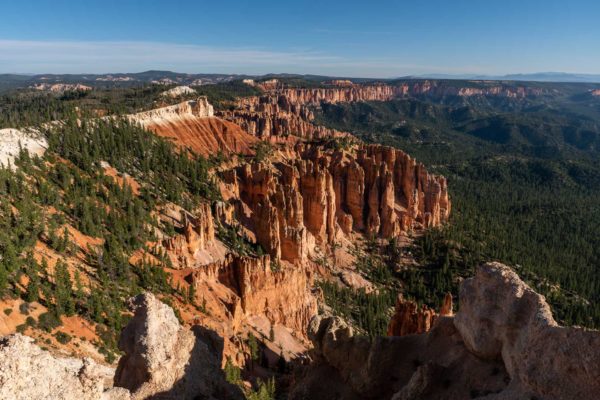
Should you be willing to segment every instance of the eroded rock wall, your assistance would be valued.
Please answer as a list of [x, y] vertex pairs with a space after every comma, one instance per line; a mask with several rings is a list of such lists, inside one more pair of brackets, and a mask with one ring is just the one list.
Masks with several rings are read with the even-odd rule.
[[498, 84], [460, 86], [437, 81], [420, 80], [412, 83], [405, 83], [397, 85], [376, 84], [372, 85], [361, 85], [348, 82], [344, 84], [336, 84], [332, 87], [316, 88], [287, 88], [276, 81], [269, 84], [258, 85], [265, 91], [265, 95], [243, 98], [238, 101], [233, 110], [218, 111], [218, 115], [237, 124], [250, 134], [264, 139], [274, 136], [292, 135], [308, 139], [316, 139], [343, 135], [345, 133], [313, 124], [314, 116], [311, 107], [318, 106], [322, 103], [336, 103], [370, 101], [387, 101], [398, 97], [415, 96], [428, 96], [439, 98], [454, 96], [462, 97], [483, 96], [518, 98], [543, 95], [545, 91], [539, 88]]
[[340, 235], [349, 234], [353, 231], [378, 235], [385, 238], [394, 237], [413, 229], [437, 226], [447, 221], [451, 207], [445, 178], [428, 174], [425, 168], [400, 150], [377, 145], [360, 145], [349, 150], [329, 150], [317, 145], [298, 144], [295, 149], [295, 156], [288, 160], [272, 164], [257, 163], [245, 165], [223, 174], [222, 178], [229, 186], [238, 200], [237, 207], [238, 219], [256, 233], [256, 241], [274, 258], [296, 263], [305, 261], [316, 245], [324, 248], [334, 244]]
[[499, 263], [489, 263], [478, 268], [474, 277], [467, 280], [461, 285], [459, 311], [455, 319], [455, 324], [469, 350], [483, 359], [501, 358], [511, 378], [510, 391], [517, 393], [527, 393], [542, 399], [596, 399], [600, 390], [600, 332], [574, 327], [564, 327], [557, 324], [545, 299], [524, 283], [512, 269]]
[[252, 154], [252, 148], [257, 139], [246, 132], [234, 123], [215, 117], [213, 106], [207, 101], [206, 97], [199, 97], [198, 99], [186, 101], [175, 105], [160, 108], [135, 114], [127, 117], [132, 121], [140, 124], [160, 136], [170, 139], [180, 146], [184, 146], [203, 156], [213, 156], [220, 152], [227, 154], [241, 153], [245, 155]]
[[219, 355], [212, 354], [208, 346], [190, 330], [180, 325], [172, 309], [158, 300], [153, 294], [144, 293], [131, 300], [131, 306], [134, 316], [122, 332], [119, 344], [120, 349], [125, 355], [120, 359], [114, 381], [116, 386], [130, 390], [132, 399], [164, 398], [181, 399], [206, 398], [229, 399], [243, 398], [239, 390], [226, 382], [222, 371]]
[[279, 324], [287, 327], [301, 334], [305, 332], [311, 318], [317, 314], [317, 305], [315, 297], [309, 292], [312, 285], [312, 275], [303, 267], [273, 264], [270, 256], [254, 257], [237, 256], [230, 254], [222, 261], [207, 265], [193, 271], [190, 283], [196, 285], [200, 304], [202, 295], [201, 289], [206, 282], [217, 282], [229, 288], [236, 296], [232, 299], [227, 299], [228, 307], [231, 311], [232, 319], [237, 321], [254, 315], [265, 316], [273, 324]]
[[14, 334], [0, 339], [0, 399], [27, 400], [57, 399], [74, 400], [92, 400], [103, 399], [108, 400], [129, 399], [129, 392], [118, 389], [111, 389], [114, 370], [100, 365], [89, 359], [80, 359], [57, 356], [43, 350], [34, 343], [34, 339], [18, 334]]

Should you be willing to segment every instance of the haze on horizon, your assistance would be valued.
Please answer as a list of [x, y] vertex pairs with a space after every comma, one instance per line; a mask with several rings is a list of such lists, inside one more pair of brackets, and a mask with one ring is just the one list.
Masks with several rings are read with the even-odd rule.
[[483, 2], [472, 0], [411, 2], [382, 0], [372, 7], [356, 0], [311, 2], [243, 1], [200, 2], [188, 0], [156, 1], [111, 0], [78, 2], [41, 0], [34, 2], [11, 2], [3, 5], [3, 23], [0, 27], [0, 73], [109, 73], [160, 70], [195, 73], [236, 73], [245, 74], [294, 73], [383, 78], [410, 75], [435, 74], [466, 75], [498, 75], [552, 71], [600, 74], [600, 25], [596, 22], [600, 11], [600, 3], [592, 1], [523, 1]]

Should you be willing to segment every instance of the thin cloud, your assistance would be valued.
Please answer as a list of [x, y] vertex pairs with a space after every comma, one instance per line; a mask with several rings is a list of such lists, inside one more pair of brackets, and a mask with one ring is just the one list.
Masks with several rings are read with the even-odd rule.
[[61, 72], [69, 71], [104, 72], [115, 69], [132, 68], [138, 69], [142, 66], [159, 65], [189, 68], [225, 67], [240, 66], [272, 68], [289, 65], [302, 65], [312, 63], [334, 62], [340, 58], [309, 51], [283, 52], [249, 48], [219, 48], [207, 46], [148, 42], [100, 42], [0, 40], [0, 66], [13, 71], [33, 69], [37, 72], [43, 72], [39, 69], [46, 66]]
[[260, 74], [272, 72], [300, 73], [381, 78], [427, 72], [475, 72], [476, 67], [442, 67], [404, 63], [400, 58], [350, 58], [302, 49], [290, 51], [277, 51], [258, 48], [236, 47], [231, 48], [197, 45], [156, 42], [112, 41], [44, 41], [5, 40], [0, 39], [0, 72], [43, 73], [96, 73], [133, 72], [151, 69], [161, 69], [192, 73], [207, 72]]

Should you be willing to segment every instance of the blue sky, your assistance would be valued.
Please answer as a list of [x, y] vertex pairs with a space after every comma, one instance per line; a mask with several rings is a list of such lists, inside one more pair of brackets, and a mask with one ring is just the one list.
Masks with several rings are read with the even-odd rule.
[[325, 74], [343, 76], [388, 77], [425, 73], [472, 74], [496, 74], [550, 71], [600, 73], [600, 1], [469, 0], [421, 1], [282, 1], [177, 0], [167, 1], [95, 0], [75, 1], [2, 1], [0, 23], [0, 72], [39, 73], [85, 73], [136, 72], [152, 69], [165, 69], [183, 72], [264, 73], [277, 72]]

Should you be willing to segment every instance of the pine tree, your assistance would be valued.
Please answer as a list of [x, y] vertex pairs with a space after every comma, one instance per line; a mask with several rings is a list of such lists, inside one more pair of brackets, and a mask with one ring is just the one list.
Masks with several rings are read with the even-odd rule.
[[55, 282], [55, 295], [54, 295], [57, 314], [58, 315], [66, 314], [68, 316], [73, 315], [75, 311], [75, 305], [73, 295], [72, 282], [66, 264], [60, 259], [55, 266], [55, 274], [54, 278]]
[[196, 292], [195, 286], [193, 283], [189, 285], [188, 290], [188, 302], [192, 304], [195, 304], [195, 300]]

